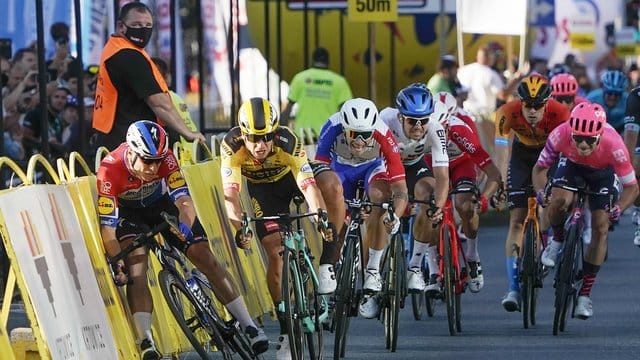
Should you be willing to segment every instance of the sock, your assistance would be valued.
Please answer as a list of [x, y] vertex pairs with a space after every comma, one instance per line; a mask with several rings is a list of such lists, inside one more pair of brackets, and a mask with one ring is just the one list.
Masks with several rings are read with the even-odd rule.
[[150, 337], [151, 329], [151, 313], [147, 312], [135, 312], [133, 316], [136, 333], [138, 337], [138, 342], [142, 342], [146, 338], [152, 341], [152, 338]]
[[230, 313], [237, 319], [241, 327], [244, 331], [249, 325], [257, 329], [257, 327], [250, 316], [242, 298], [242, 297], [239, 296], [225, 305], [225, 306]]
[[419, 242], [414, 240], [412, 256], [409, 263], [409, 268], [421, 268], [424, 256], [429, 246], [428, 244]]
[[439, 266], [438, 255], [437, 246], [433, 245], [429, 245], [427, 249], [427, 262], [429, 270], [430, 275], [436, 274], [436, 276], [439, 272]]
[[376, 250], [371, 248], [369, 250], [369, 257], [367, 267], [367, 269], [373, 269], [377, 271], [379, 270], [380, 262], [384, 252], [384, 249], [380, 250]]
[[562, 246], [562, 243], [555, 240], [555, 238], [549, 237], [548, 245], [552, 247], [552, 248], [557, 250], [558, 249]]
[[583, 283], [581, 288], [579, 292], [579, 296], [590, 296], [590, 293], [598, 272], [601, 266], [594, 265], [585, 261], [583, 263]]
[[518, 259], [512, 256], [508, 256], [506, 259], [506, 267], [509, 286], [509, 291], [520, 291], [519, 283], [518, 268]]
[[479, 255], [477, 249], [477, 241], [478, 243], [477, 237], [475, 238], [467, 238], [466, 252], [465, 255], [468, 261], [479, 261]]

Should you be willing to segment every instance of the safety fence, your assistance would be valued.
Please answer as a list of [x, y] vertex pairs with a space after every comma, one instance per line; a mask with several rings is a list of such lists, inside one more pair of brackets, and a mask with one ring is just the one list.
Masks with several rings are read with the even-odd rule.
[[[6, 330], [14, 289], [19, 290], [40, 359], [139, 359], [133, 322], [127, 307], [125, 289], [115, 286], [106, 259], [99, 228], [95, 171], [107, 149], [100, 149], [97, 154], [94, 172], [78, 153], [72, 153], [68, 160], [58, 159], [54, 167], [42, 155], [33, 155], [25, 172], [7, 157], [0, 158], [0, 169], [8, 166], [21, 181], [23, 185], [0, 191], [0, 233], [9, 257], [11, 269], [4, 291], [4, 300], [0, 313], [0, 348], [8, 349], [11, 344]], [[274, 316], [273, 304], [266, 285], [266, 257], [257, 240], [247, 252], [235, 246], [232, 228], [226, 215], [220, 173], [220, 159], [216, 156], [217, 138], [213, 136], [211, 146], [201, 143], [188, 144], [176, 142], [174, 152], [179, 160], [199, 218], [207, 234], [212, 252], [235, 280], [253, 317]], [[158, 261], [151, 255], [149, 265], [149, 284], [154, 301], [152, 325], [156, 345], [164, 355], [175, 355], [191, 350], [191, 346], [181, 331], [164, 301], [157, 283]], [[36, 172], [48, 172], [53, 184], [37, 184]], [[320, 239], [316, 234], [308, 240], [313, 253], [320, 254]], [[244, 210], [251, 213], [250, 201], [245, 191], [241, 197]], [[14, 352], [2, 351], [2, 359], [13, 359]], [[15, 351], [15, 359], [23, 359], [25, 354]], [[308, 223], [306, 234], [315, 234]], [[199, 160], [195, 154], [204, 155]]]

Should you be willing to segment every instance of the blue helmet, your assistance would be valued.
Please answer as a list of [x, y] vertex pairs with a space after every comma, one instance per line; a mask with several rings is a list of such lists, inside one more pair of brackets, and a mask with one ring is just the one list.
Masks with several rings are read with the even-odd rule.
[[628, 82], [626, 75], [622, 72], [618, 70], [608, 70], [602, 73], [600, 80], [602, 84], [603, 90], [607, 91], [618, 92], [624, 92], [627, 90]]
[[430, 115], [434, 110], [434, 102], [433, 97], [426, 85], [419, 83], [414, 83], [399, 91], [396, 97], [396, 107], [402, 115], [413, 117], [424, 117]]

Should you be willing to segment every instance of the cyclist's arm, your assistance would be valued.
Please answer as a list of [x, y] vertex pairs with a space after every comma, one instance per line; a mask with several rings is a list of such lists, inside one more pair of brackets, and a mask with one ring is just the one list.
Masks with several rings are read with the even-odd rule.
[[623, 137], [624, 142], [627, 149], [629, 153], [633, 159], [635, 152], [635, 150], [638, 138], [638, 134], [640, 130], [640, 126], [636, 123], [627, 123], [624, 128]]
[[541, 190], [544, 190], [547, 182], [547, 175], [549, 168], [536, 164], [532, 171], [532, 182], [534, 189], [536, 193]]
[[497, 191], [499, 187], [502, 182], [501, 174], [496, 165], [492, 161], [485, 166], [480, 169], [487, 175], [487, 180], [483, 191], [482, 192], [483, 196], [488, 199]]
[[494, 146], [494, 161], [503, 179], [507, 179], [509, 152], [510, 152], [514, 136], [511, 131], [510, 124], [510, 118], [507, 112], [511, 103], [507, 103], [499, 108], [494, 115], [497, 126], [496, 127]]
[[187, 196], [183, 196], [174, 201], [175, 206], [179, 209], [179, 221], [187, 225], [192, 226], [196, 218], [196, 213], [192, 198], [188, 194]]
[[309, 205], [309, 209], [313, 211], [320, 209], [326, 210], [327, 208], [319, 188], [315, 183], [303, 187], [299, 187], [302, 192]]
[[111, 226], [101, 225], [100, 229], [104, 247], [106, 253], [108, 257], [113, 257], [117, 255], [121, 250], [120, 245], [116, 237], [116, 228]]
[[433, 167], [433, 171], [434, 177], [436, 181], [436, 185], [434, 190], [435, 194], [436, 207], [443, 208], [445, 204], [447, 198], [449, 185], [449, 168], [445, 166], [439, 166], [437, 167]]
[[638, 183], [634, 183], [636, 184], [631, 184], [623, 185], [623, 189], [619, 199], [618, 203], [622, 211], [623, 211], [633, 204], [635, 200], [639, 193]]
[[234, 188], [229, 187], [224, 189], [225, 205], [227, 215], [231, 223], [235, 230], [241, 229], [242, 224], [241, 219], [242, 211], [240, 199], [240, 194], [238, 190]]
[[437, 208], [443, 208], [447, 198], [449, 185], [449, 158], [447, 152], [447, 137], [445, 131], [439, 122], [429, 122], [427, 125], [427, 134], [431, 147], [431, 152], [432, 160], [431, 165], [436, 183], [434, 194]]
[[554, 147], [554, 142], [558, 142], [560, 137], [560, 128], [556, 128], [548, 137], [545, 146], [539, 155], [537, 162], [532, 171], [532, 183], [534, 190], [536, 193], [541, 190], [544, 190], [547, 182], [547, 174], [549, 169], [559, 158], [560, 152]]
[[393, 195], [394, 209], [396, 216], [399, 218], [403, 216], [405, 212], [406, 207], [408, 203], [408, 192], [406, 182], [403, 178], [403, 180], [397, 181], [390, 184], [390, 187]]

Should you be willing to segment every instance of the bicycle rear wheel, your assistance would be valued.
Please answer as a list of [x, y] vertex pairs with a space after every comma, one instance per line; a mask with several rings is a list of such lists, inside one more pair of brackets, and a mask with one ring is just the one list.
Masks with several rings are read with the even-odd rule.
[[305, 336], [302, 322], [302, 318], [305, 311], [303, 301], [302, 286], [302, 282], [297, 256], [289, 249], [285, 248], [283, 255], [282, 292], [282, 299], [284, 306], [284, 310], [292, 359], [303, 359], [305, 342]]
[[385, 262], [387, 266], [385, 286], [386, 303], [384, 315], [386, 342], [387, 348], [392, 352], [396, 352], [398, 333], [399, 312], [403, 299], [403, 281], [405, 278], [406, 268], [404, 260], [403, 244], [401, 235], [397, 233], [392, 240], [392, 246], [387, 253], [388, 261]]
[[523, 325], [526, 330], [530, 325], [535, 325], [535, 308], [537, 293], [536, 279], [537, 275], [536, 247], [537, 239], [537, 230], [533, 221], [527, 221], [523, 243], [523, 252], [521, 270], [520, 276], [523, 308], [522, 307]]
[[559, 267], [557, 271], [555, 284], [556, 288], [555, 295], [555, 304], [553, 330], [553, 335], [557, 335], [559, 331], [565, 330], [568, 311], [574, 291], [573, 284], [575, 277], [575, 273], [574, 266], [576, 254], [576, 243], [579, 236], [577, 226], [571, 225], [568, 230], [561, 259], [559, 263]]
[[419, 292], [421, 293], [412, 293], [411, 296], [412, 307], [413, 315], [415, 320], [420, 320], [422, 319], [423, 307], [427, 301], [426, 301], [425, 297], [426, 297], [424, 292]]
[[335, 294], [335, 309], [333, 322], [333, 327], [335, 330], [334, 353], [333, 354], [334, 360], [338, 360], [344, 357], [350, 320], [354, 306], [353, 302], [357, 303], [356, 292], [356, 283], [357, 277], [356, 270], [354, 266], [355, 252], [356, 251], [354, 241], [349, 241], [345, 244], [342, 264], [338, 275], [337, 288]]
[[220, 349], [224, 349], [224, 342], [221, 336], [213, 325], [202, 320], [202, 315], [195, 304], [196, 300], [192, 298], [190, 293], [186, 288], [186, 284], [167, 270], [161, 270], [158, 276], [159, 286], [169, 308], [179, 326], [195, 350], [202, 359], [208, 359], [207, 343], [211, 338]]
[[456, 287], [455, 270], [453, 262], [453, 250], [451, 244], [450, 234], [448, 226], [442, 225], [443, 226], [441, 235], [443, 240], [444, 247], [443, 248], [444, 265], [443, 278], [444, 294], [447, 310], [447, 317], [450, 335], [456, 335], [456, 324], [457, 318], [456, 311]]
[[323, 325], [320, 320], [320, 316], [325, 309], [324, 307], [323, 296], [318, 294], [316, 283], [314, 281], [306, 265], [301, 268], [303, 274], [303, 278], [305, 291], [305, 298], [306, 308], [314, 327], [313, 331], [305, 333], [308, 351], [310, 359], [323, 359]]

